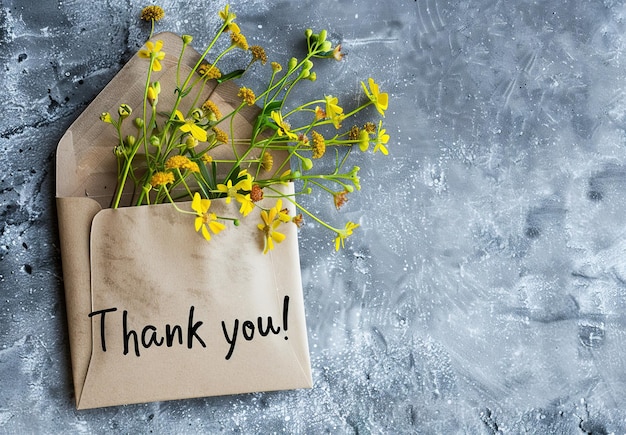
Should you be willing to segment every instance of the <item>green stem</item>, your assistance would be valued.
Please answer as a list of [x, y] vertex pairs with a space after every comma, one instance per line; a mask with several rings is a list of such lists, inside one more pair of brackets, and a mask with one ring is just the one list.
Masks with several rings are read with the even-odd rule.
[[337, 229], [323, 221], [305, 208], [296, 201], [289, 196], [283, 194], [279, 191], [269, 186], [267, 188], [278, 194], [282, 198], [286, 199], [290, 202], [300, 210], [313, 219], [321, 225], [334, 232], [340, 235], [340, 230]]

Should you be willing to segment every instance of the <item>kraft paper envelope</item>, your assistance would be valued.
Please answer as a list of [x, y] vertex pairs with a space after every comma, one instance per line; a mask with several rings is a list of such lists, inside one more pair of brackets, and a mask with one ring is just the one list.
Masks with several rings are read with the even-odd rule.
[[[98, 120], [100, 112], [115, 112], [120, 103], [127, 103], [135, 110], [130, 120], [140, 113], [148, 61], [134, 56], [70, 127], [59, 143], [57, 153], [57, 202], [73, 376], [77, 409], [83, 409], [125, 404], [260, 391], [307, 388], [312, 385], [298, 252], [296, 225], [281, 226], [287, 238], [267, 255], [263, 255], [263, 235], [256, 226], [260, 222], [257, 211], [242, 219], [239, 227], [230, 226], [208, 242], [194, 229], [193, 216], [180, 214], [169, 204], [108, 209], [116, 181], [116, 165], [113, 147], [116, 141], [113, 127]], [[159, 107], [170, 108], [168, 91], [174, 89], [176, 63], [182, 44], [179, 36], [166, 33], [153, 37], [163, 41], [166, 54], [161, 70], [152, 79], [162, 81]], [[226, 113], [239, 104], [236, 84], [227, 82], [205, 88], [203, 98], [209, 97]], [[235, 119], [234, 130], [237, 138], [248, 138], [258, 109], [247, 108]], [[219, 215], [238, 216], [238, 203], [215, 199], [210, 207]], [[200, 56], [188, 47], [181, 74], [185, 74]], [[261, 206], [272, 207], [276, 200], [264, 199]], [[292, 215], [296, 212], [289, 201], [283, 201]], [[180, 202], [179, 208], [191, 210], [189, 202]], [[293, 184], [283, 186], [286, 193], [293, 192]]]

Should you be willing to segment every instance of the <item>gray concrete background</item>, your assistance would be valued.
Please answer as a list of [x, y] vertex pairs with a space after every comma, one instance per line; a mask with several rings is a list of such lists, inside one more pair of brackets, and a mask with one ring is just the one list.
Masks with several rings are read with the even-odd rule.
[[[74, 410], [54, 195], [54, 149], [63, 132], [142, 44], [149, 30], [136, 19], [144, 3], [134, 0], [121, 2], [0, 0], [0, 6], [0, 244], [0, 432], [141, 433], [595, 433], [625, 433], [626, 331], [626, 131], [626, 5], [620, 1], [475, 1], [433, 0], [401, 1], [233, 1], [239, 25], [251, 43], [265, 45], [271, 60], [283, 62], [298, 51], [304, 28], [327, 29], [332, 40], [342, 44], [347, 55], [342, 64], [319, 65], [312, 91], [337, 95], [345, 104], [360, 92], [359, 81], [371, 75], [392, 98], [385, 124], [390, 136], [390, 157], [361, 155], [363, 186], [338, 215], [324, 197], [307, 198], [306, 204], [333, 222], [356, 221], [362, 225], [343, 251], [335, 255], [327, 232], [308, 224], [300, 231], [301, 259], [314, 381], [314, 389], [145, 404], [79, 412]], [[162, 1], [167, 14], [158, 29], [194, 35], [196, 48], [207, 41], [225, 1]], [[246, 81], [251, 87], [264, 70], [258, 69]]]

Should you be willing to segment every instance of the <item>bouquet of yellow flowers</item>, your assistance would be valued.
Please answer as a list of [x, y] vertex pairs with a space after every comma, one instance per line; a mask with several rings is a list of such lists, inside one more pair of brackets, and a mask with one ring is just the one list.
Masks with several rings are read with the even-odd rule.
[[[254, 65], [269, 63], [263, 48], [249, 45], [228, 6], [219, 12], [221, 25], [202, 54], [191, 47], [192, 37], [164, 32], [153, 36], [154, 24], [165, 15], [159, 6], [149, 6], [141, 13], [152, 29], [144, 47], [125, 65], [64, 134], [57, 149], [56, 194], [73, 377], [77, 408], [82, 409], [132, 403], [310, 387], [312, 382], [296, 230], [305, 217], [333, 231], [337, 250], [359, 225], [351, 221], [336, 229], [301, 204], [300, 197], [315, 191], [326, 192], [339, 209], [352, 191], [360, 189], [359, 167], [347, 164], [352, 150], [387, 154], [388, 137], [381, 120], [343, 129], [348, 119], [367, 108], [383, 117], [389, 98], [371, 78], [364, 82], [365, 102], [354, 110], [344, 109], [336, 96], [324, 95], [300, 105], [289, 103], [289, 97], [299, 91], [301, 82], [316, 79], [313, 62], [319, 59], [342, 59], [341, 47], [328, 41], [326, 32], [305, 31], [306, 55], [301, 59], [291, 58], [285, 67], [272, 61], [266, 86], [256, 89], [235, 84]], [[226, 72], [220, 69], [228, 55], [231, 66], [242, 56], [244, 68]], [[102, 107], [117, 109], [102, 114]]]
[[[250, 46], [235, 21], [236, 16], [227, 5], [219, 14], [222, 24], [190, 72], [181, 76], [180, 65], [186, 49], [192, 41], [192, 36], [183, 35], [174, 89], [164, 89], [159, 81], [153, 81], [153, 73], [159, 71], [167, 49], [161, 40], [151, 40], [155, 23], [165, 15], [159, 6], [149, 6], [143, 9], [141, 17], [152, 24], [151, 36], [137, 55], [146, 60], [147, 71], [142, 106], [136, 109], [121, 103], [115, 116], [106, 111], [100, 118], [117, 130], [117, 143], [114, 148], [118, 168], [117, 185], [110, 206], [170, 203], [182, 214], [190, 215], [196, 230], [207, 240], [257, 211], [260, 219], [258, 225], [266, 253], [285, 238], [280, 226], [292, 223], [300, 225], [305, 215], [333, 232], [336, 251], [359, 225], [351, 221], [338, 228], [326, 222], [300, 204], [298, 195], [321, 191], [330, 194], [337, 209], [347, 201], [347, 194], [360, 189], [359, 166], [348, 166], [348, 159], [355, 146], [365, 153], [372, 144], [373, 152], [388, 153], [386, 146], [389, 139], [381, 120], [343, 129], [349, 119], [371, 105], [383, 118], [388, 105], [388, 94], [381, 92], [373, 78], [361, 83], [366, 97], [364, 104], [350, 111], [344, 109], [335, 96], [325, 95], [293, 108], [289, 106], [288, 99], [303, 80], [315, 81], [314, 59], [343, 59], [340, 45], [333, 46], [325, 30], [315, 33], [309, 29], [304, 32], [308, 51], [303, 59], [291, 58], [285, 66], [271, 61], [271, 77], [263, 89], [238, 88], [240, 103], [229, 113], [223, 113], [211, 98], [202, 101], [201, 96], [207, 86], [219, 87], [225, 82], [242, 77], [255, 61], [265, 65], [268, 61], [265, 49], [256, 45]], [[235, 137], [233, 123], [236, 115], [249, 106], [258, 107], [250, 138]], [[237, 51], [251, 56], [245, 68], [227, 72], [220, 71], [221, 59]], [[212, 209], [211, 200], [224, 197], [226, 202], [237, 201], [240, 213], [235, 216], [218, 215]], [[319, 171], [315, 161], [330, 154], [335, 161], [331, 171]], [[165, 93], [175, 94], [173, 106], [164, 108], [159, 105], [159, 97]], [[292, 182], [298, 183], [299, 191], [288, 195], [275, 186]], [[264, 208], [258, 204], [264, 198], [276, 198], [273, 208]], [[299, 212], [291, 217], [282, 204], [290, 201]], [[191, 209], [180, 208], [177, 202], [190, 199]], [[222, 38], [230, 38], [230, 43], [220, 43]], [[229, 148], [228, 158], [224, 158], [224, 148]]]

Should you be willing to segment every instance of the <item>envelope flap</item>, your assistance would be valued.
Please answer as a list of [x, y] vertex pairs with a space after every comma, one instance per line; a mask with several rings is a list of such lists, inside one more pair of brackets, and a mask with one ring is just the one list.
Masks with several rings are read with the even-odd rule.
[[[57, 154], [57, 197], [89, 197], [97, 201], [104, 207], [108, 207], [116, 186], [117, 163], [112, 151], [118, 141], [115, 129], [110, 125], [99, 120], [102, 112], [109, 111], [115, 118], [117, 109], [122, 103], [130, 105], [133, 110], [132, 119], [141, 115], [147, 70], [147, 60], [134, 55], [129, 61], [99, 94], [70, 127], [58, 145]], [[151, 81], [161, 81], [162, 92], [159, 97], [159, 110], [173, 107], [176, 87], [176, 70], [182, 46], [181, 36], [166, 32], [155, 35], [152, 40], [163, 40], [163, 49], [166, 54], [161, 63], [162, 71], [152, 72]], [[203, 88], [197, 101], [200, 106], [209, 97], [218, 107], [223, 114], [227, 114], [240, 105], [242, 99], [238, 96], [239, 88], [233, 81], [222, 82], [218, 87], [216, 81], [210, 79]], [[257, 106], [244, 106], [232, 120], [226, 120], [219, 124], [220, 128], [233, 134], [238, 140], [250, 138], [253, 124], [260, 110]], [[196, 64], [201, 55], [193, 49], [187, 46], [182, 62], [180, 76], [185, 77]], [[218, 146], [212, 153], [215, 158], [229, 158], [233, 155], [231, 145]], [[189, 111], [192, 98], [185, 98], [179, 107], [182, 112]], [[131, 127], [132, 122], [125, 122], [126, 126], [123, 134], [135, 134], [136, 130]], [[143, 156], [139, 153], [135, 159], [139, 163]]]

